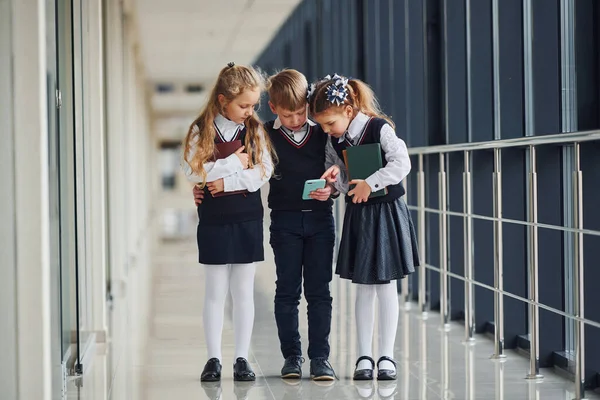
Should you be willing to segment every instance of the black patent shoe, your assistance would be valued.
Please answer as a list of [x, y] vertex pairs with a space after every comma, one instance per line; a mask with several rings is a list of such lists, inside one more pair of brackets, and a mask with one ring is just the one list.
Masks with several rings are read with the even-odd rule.
[[222, 391], [221, 387], [221, 383], [220, 381], [217, 381], [213, 382], [202, 382], [201, 385], [208, 399], [213, 400], [221, 400]]
[[361, 381], [368, 380], [373, 380], [373, 371], [375, 367], [375, 363], [373, 359], [371, 357], [365, 356], [360, 356], [356, 362], [356, 367], [357, 369], [359, 363], [364, 360], [367, 360], [371, 362], [372, 367], [371, 369], [367, 369], [355, 370], [353, 377], [354, 380], [363, 380]]
[[[397, 366], [395, 361], [389, 357], [385, 356], [381, 356], [383, 357], [380, 357], [377, 363], [378, 371], [377, 379], [380, 380], [384, 381], [388, 380], [394, 380], [397, 378], [397, 374], [396, 370]], [[388, 361], [392, 363], [396, 369], [392, 370], [380, 369], [379, 364], [383, 361]]]
[[219, 359], [215, 358], [210, 358], [207, 362], [204, 367], [203, 371], [201, 375], [201, 382], [215, 382], [220, 381], [221, 377], [221, 370], [222, 368]]
[[235, 381], [255, 381], [256, 377], [249, 363], [245, 358], [240, 357], [237, 358], [233, 368], [234, 371], [233, 376]]
[[300, 379], [302, 376], [302, 365], [305, 361], [303, 357], [299, 356], [291, 356], [287, 358], [286, 357], [284, 365], [281, 371], [281, 378], [286, 379]]

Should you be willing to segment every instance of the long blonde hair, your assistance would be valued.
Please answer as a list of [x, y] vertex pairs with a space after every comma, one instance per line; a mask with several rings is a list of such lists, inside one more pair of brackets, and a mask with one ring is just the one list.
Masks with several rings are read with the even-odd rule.
[[334, 85], [338, 79], [334, 78], [321, 81], [316, 83], [315, 88], [309, 99], [309, 110], [311, 115], [319, 114], [333, 107], [339, 108], [340, 110], [349, 105], [356, 111], [359, 111], [371, 117], [377, 117], [386, 120], [394, 129], [395, 126], [392, 120], [382, 111], [378, 101], [373, 91], [369, 85], [358, 79], [349, 79], [345, 87], [348, 93], [346, 99], [340, 105], [330, 102], [327, 98], [327, 90], [330, 85]]
[[[223, 114], [222, 107], [218, 99], [219, 95], [223, 95], [228, 103], [247, 90], [252, 90], [258, 88], [263, 93], [265, 86], [265, 78], [253, 67], [230, 64], [220, 71], [216, 82], [204, 107], [199, 115], [190, 126], [184, 142], [184, 159], [190, 166], [193, 172], [202, 178], [201, 188], [206, 184], [207, 173], [203, 164], [214, 159], [216, 130], [214, 126], [215, 117], [219, 114]], [[262, 162], [263, 154], [263, 147], [266, 147], [275, 162], [276, 157], [269, 136], [265, 134], [260, 135], [259, 132], [262, 128], [262, 123], [254, 112], [244, 123], [246, 127], [245, 150], [249, 157], [249, 169], [258, 164], [265, 175], [265, 169]]]

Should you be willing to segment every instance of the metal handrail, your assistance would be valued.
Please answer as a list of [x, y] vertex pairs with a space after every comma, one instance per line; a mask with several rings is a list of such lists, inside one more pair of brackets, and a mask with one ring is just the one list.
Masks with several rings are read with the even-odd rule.
[[[470, 217], [474, 219], [496, 222], [501, 222], [524, 226], [534, 227], [571, 233], [580, 233], [592, 236], [600, 236], [600, 231], [581, 228], [571, 228], [559, 225], [555, 225], [542, 223], [535, 223], [507, 218], [499, 218], [471, 213]], [[427, 207], [422, 208], [427, 213], [460, 217], [466, 218], [467, 214], [463, 212], [449, 211], [443, 211]], [[409, 205], [407, 206], [410, 210], [419, 211], [420, 207]]]
[[469, 279], [459, 274], [448, 271], [443, 272], [442, 269], [430, 264], [425, 264], [425, 268], [439, 273], [443, 273], [452, 278], [465, 282], [490, 290], [491, 292], [498, 293], [530, 305], [534, 305], [545, 310], [575, 321], [581, 322], [595, 328], [600, 328], [600, 322], [580, 317], [552, 307], [548, 306], [543, 303], [531, 300], [508, 291], [496, 289], [492, 286], [473, 279]]
[[[518, 300], [529, 306], [528, 318], [530, 339], [530, 367], [527, 379], [542, 379], [539, 366], [539, 310], [543, 309], [572, 320], [575, 325], [574, 339], [576, 399], [583, 399], [585, 384], [585, 325], [600, 328], [600, 322], [586, 319], [584, 315], [584, 252], [583, 245], [584, 235], [600, 236], [600, 231], [583, 228], [583, 180], [581, 166], [581, 142], [600, 141], [600, 130], [587, 131], [501, 140], [410, 148], [409, 154], [417, 157], [417, 206], [409, 205], [409, 209], [417, 212], [419, 236], [419, 251], [421, 259], [418, 293], [420, 310], [425, 315], [429, 307], [424, 270], [433, 270], [440, 273], [440, 307], [442, 328], [447, 329], [449, 318], [449, 278], [459, 279], [465, 283], [465, 341], [473, 340], [474, 314], [474, 285], [494, 292], [495, 350], [494, 358], [504, 358], [504, 296]], [[570, 211], [575, 222], [572, 227], [538, 223], [538, 179], [536, 149], [541, 145], [561, 145], [573, 154], [572, 185], [563, 189], [573, 197], [574, 208]], [[538, 229], [550, 229], [574, 235], [574, 245], [572, 254], [574, 310], [567, 313], [539, 302], [539, 264]], [[501, 157], [502, 149], [526, 147], [527, 164], [524, 172], [527, 178], [527, 215], [526, 220], [504, 218], [502, 214], [502, 166]], [[526, 226], [528, 231], [527, 244], [528, 253], [527, 262], [528, 291], [527, 298], [505, 291], [503, 287], [503, 268], [502, 225], [506, 223]], [[472, 177], [472, 152], [493, 149], [494, 167], [492, 175], [493, 196], [494, 200], [493, 216], [477, 215], [472, 212], [473, 198]], [[494, 286], [489, 285], [474, 279], [472, 222], [476, 219], [491, 221], [494, 225]], [[464, 156], [463, 179], [463, 212], [450, 211], [448, 201], [448, 153], [462, 152]], [[465, 255], [463, 276], [448, 270], [448, 225], [450, 216], [463, 217], [464, 251]], [[439, 214], [439, 267], [434, 266], [430, 260], [426, 260], [425, 230], [427, 213]], [[425, 155], [439, 156], [438, 186], [439, 208], [426, 207], [426, 182]], [[408, 291], [409, 286], [407, 282], [402, 283], [402, 292]]]
[[498, 148], [506, 148], [525, 147], [533, 145], [562, 144], [567, 144], [591, 141], [600, 141], [600, 130], [594, 130], [590, 131], [582, 131], [578, 132], [526, 137], [478, 142], [455, 144], [408, 148], [409, 155], [418, 155], [448, 153], [463, 151], [492, 150]]

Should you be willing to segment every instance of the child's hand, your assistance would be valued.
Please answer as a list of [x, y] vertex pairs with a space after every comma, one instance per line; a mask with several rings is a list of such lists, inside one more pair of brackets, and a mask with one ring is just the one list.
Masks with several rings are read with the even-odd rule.
[[361, 203], [367, 201], [371, 193], [371, 189], [369, 185], [363, 180], [353, 180], [348, 183], [351, 185], [353, 184], [356, 185], [353, 189], [348, 192], [348, 195], [353, 197], [353, 203]]
[[320, 201], [327, 201], [331, 195], [332, 191], [332, 189], [331, 185], [326, 185], [326, 187], [321, 189], [318, 189], [314, 191], [310, 192], [310, 197], [313, 199]]
[[193, 192], [195, 203], [196, 206], [200, 205], [202, 203], [204, 196], [204, 191], [199, 187], [194, 185]]
[[245, 148], [242, 146], [234, 153], [239, 159], [242, 165], [243, 169], [247, 169], [249, 165], [249, 157], [247, 153], [244, 153]]
[[322, 175], [320, 179], [325, 179], [329, 185], [334, 182], [335, 182], [340, 172], [340, 170], [339, 166], [335, 165], [333, 165]]
[[213, 195], [224, 191], [224, 182], [223, 178], [222, 178], [215, 181], [207, 183], [207, 186], [211, 195]]

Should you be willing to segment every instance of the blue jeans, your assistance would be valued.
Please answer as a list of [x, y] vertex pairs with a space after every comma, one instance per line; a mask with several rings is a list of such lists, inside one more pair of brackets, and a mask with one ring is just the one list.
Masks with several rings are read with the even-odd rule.
[[328, 357], [330, 352], [329, 339], [331, 325], [332, 303], [329, 287], [332, 277], [332, 262], [335, 238], [334, 220], [331, 210], [325, 211], [271, 211], [270, 242], [274, 252], [277, 276], [275, 302], [275, 315], [283, 358], [302, 355], [298, 317], [298, 307], [302, 290], [302, 281], [304, 277], [304, 293], [308, 307], [309, 348], [308, 353], [309, 358]]

